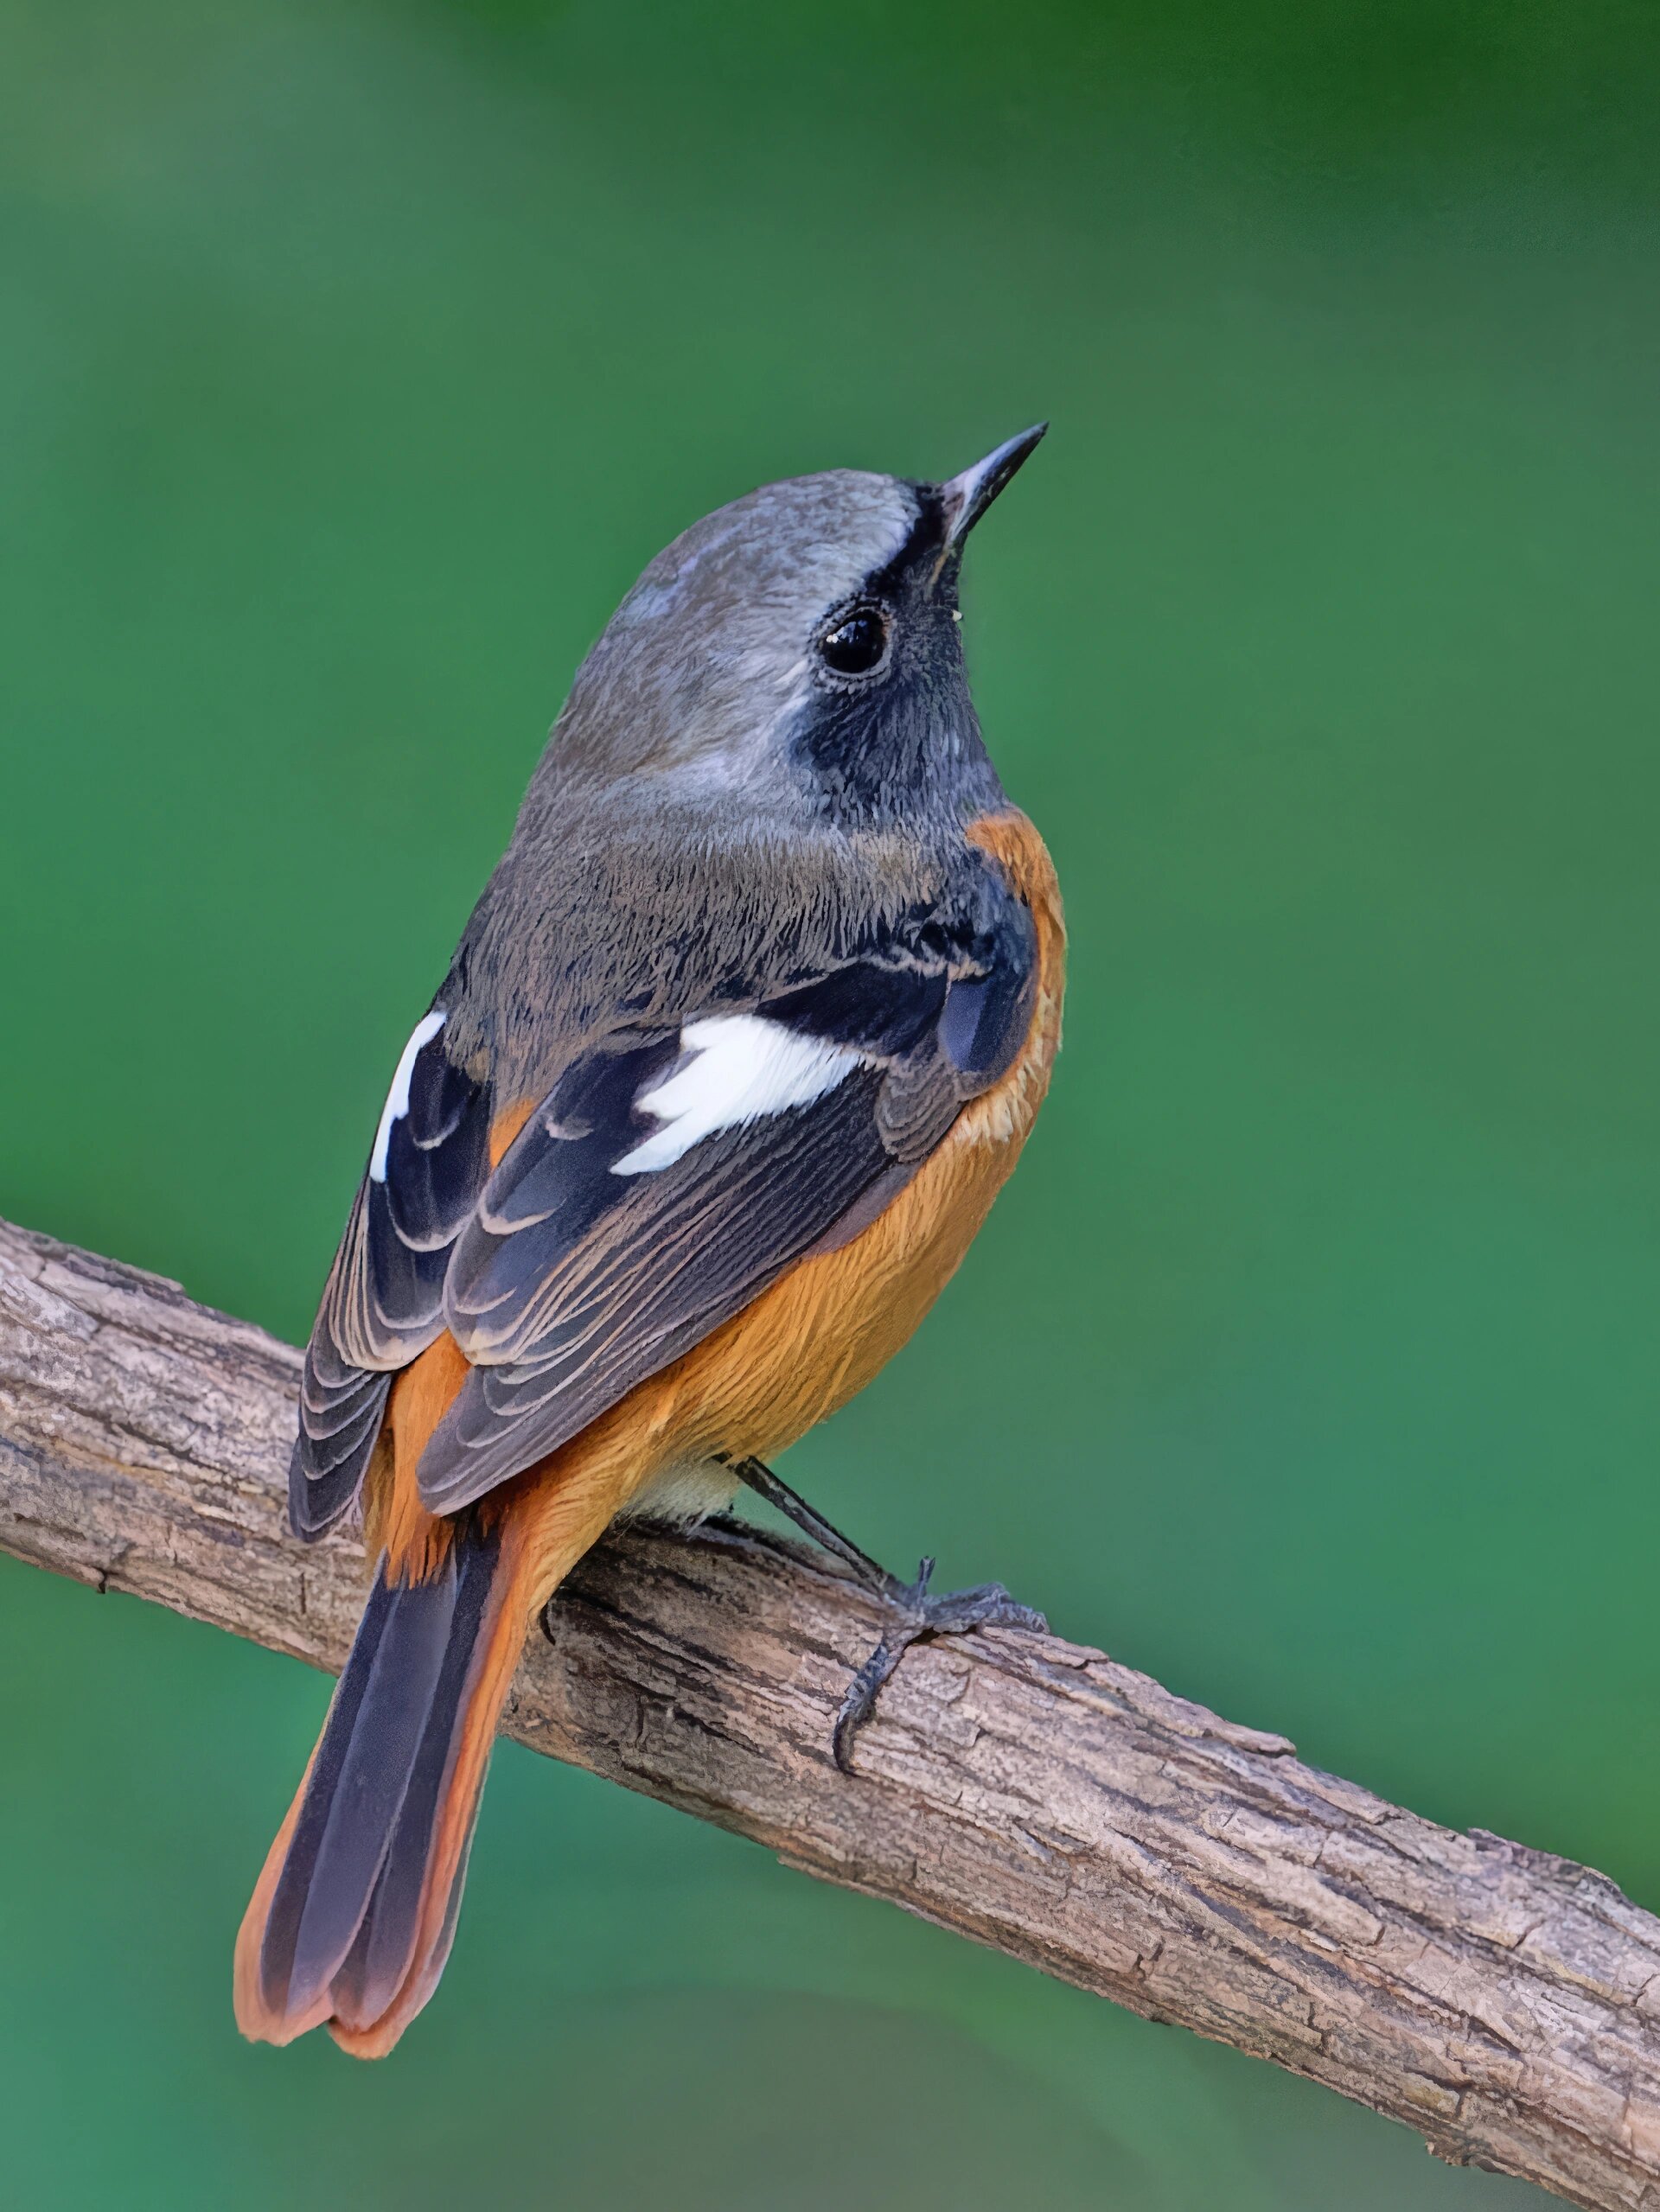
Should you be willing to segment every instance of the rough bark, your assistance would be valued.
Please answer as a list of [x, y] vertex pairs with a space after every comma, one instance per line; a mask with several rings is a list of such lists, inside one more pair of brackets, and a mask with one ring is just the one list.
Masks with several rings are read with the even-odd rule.
[[[910, 1651], [857, 1746], [855, 1776], [840, 1775], [828, 1753], [832, 1713], [878, 1621], [870, 1600], [796, 1547], [725, 1527], [691, 1539], [636, 1529], [604, 1543], [559, 1601], [553, 1642], [533, 1639], [505, 1722], [515, 1737], [755, 1839], [805, 1871], [884, 1898], [1131, 2008], [1255, 2053], [1414, 2126], [1441, 2157], [1526, 2177], [1584, 2207], [1660, 2209], [1660, 1925], [1595, 1871], [1482, 1833], [1456, 1834], [1303, 1764], [1283, 1738], [1226, 1722], [1100, 1654], [1031, 1632], [996, 1631]], [[333, 1670], [344, 1658], [361, 1597], [361, 1566], [349, 1539], [303, 1549], [286, 1534], [281, 1504], [299, 1355], [255, 1328], [194, 1304], [176, 1286], [0, 1223], [0, 1545], [28, 1561], [158, 1602]]]

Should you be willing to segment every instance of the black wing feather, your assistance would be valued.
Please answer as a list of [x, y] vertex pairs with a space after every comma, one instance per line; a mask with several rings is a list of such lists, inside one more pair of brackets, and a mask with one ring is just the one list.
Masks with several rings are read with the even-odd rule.
[[[558, 1447], [751, 1301], [816, 1243], [891, 1163], [875, 1121], [880, 1070], [859, 1071], [816, 1103], [708, 1138], [660, 1174], [610, 1178], [615, 1196], [602, 1216], [593, 1209], [590, 1164], [572, 1157], [587, 1147], [619, 1158], [636, 1133], [601, 1129], [577, 1142], [526, 1131], [541, 1168], [553, 1145], [570, 1159], [583, 1234], [567, 1242], [556, 1215], [545, 1216], [532, 1234], [495, 1239], [476, 1221], [462, 1238], [453, 1265], [451, 1328], [476, 1365], [429, 1445], [419, 1469], [422, 1500], [433, 1511], [455, 1511]], [[463, 1319], [483, 1310], [488, 1338]]]
[[448, 1058], [442, 1028], [417, 1053], [411, 1070], [408, 1109], [392, 1122], [386, 1146], [384, 1176], [365, 1175], [333, 1266], [307, 1352], [302, 1383], [299, 1433], [289, 1474], [290, 1518], [297, 1534], [314, 1539], [342, 1516], [358, 1494], [383, 1421], [392, 1374], [425, 1349], [442, 1329], [444, 1283], [455, 1241], [473, 1212], [488, 1171], [492, 1090]]

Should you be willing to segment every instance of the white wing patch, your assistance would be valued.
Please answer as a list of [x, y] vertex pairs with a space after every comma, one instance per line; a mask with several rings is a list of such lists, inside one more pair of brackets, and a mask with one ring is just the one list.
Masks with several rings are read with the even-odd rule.
[[695, 1057], [639, 1098], [636, 1106], [664, 1125], [612, 1165], [612, 1173], [628, 1175], [657, 1171], [670, 1166], [706, 1136], [794, 1107], [812, 1103], [835, 1087], [861, 1062], [857, 1050], [804, 1036], [784, 1025], [752, 1014], [699, 1019], [683, 1026], [680, 1044]]
[[425, 1016], [416, 1026], [401, 1055], [380, 1119], [368, 1169], [370, 1178], [383, 1184], [386, 1179], [389, 1141], [393, 1124], [408, 1113], [413, 1065], [421, 1049], [443, 1027], [448, 1016], [437, 1009]]

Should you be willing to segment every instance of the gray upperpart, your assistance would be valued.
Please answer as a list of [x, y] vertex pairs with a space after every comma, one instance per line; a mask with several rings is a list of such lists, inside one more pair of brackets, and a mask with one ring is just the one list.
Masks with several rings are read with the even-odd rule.
[[872, 474], [838, 471], [764, 486], [691, 526], [646, 567], [584, 662], [554, 730], [546, 767], [553, 773], [665, 772], [695, 762], [713, 777], [740, 762], [752, 768], [782, 739], [811, 697], [813, 639], [830, 615], [900, 555], [919, 520], [918, 494], [906, 482]]

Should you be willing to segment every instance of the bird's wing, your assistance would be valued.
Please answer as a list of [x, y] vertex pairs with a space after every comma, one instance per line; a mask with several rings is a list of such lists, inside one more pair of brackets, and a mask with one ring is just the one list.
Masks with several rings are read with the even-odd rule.
[[1027, 1034], [1035, 986], [1035, 933], [1026, 906], [1006, 891], [964, 940], [912, 934], [780, 991], [737, 977], [716, 1004], [656, 1026], [622, 1020], [572, 1058], [492, 1174], [493, 1085], [449, 1058], [442, 1004], [418, 1023], [398, 1066], [305, 1355], [289, 1509], [297, 1533], [319, 1536], [354, 1503], [382, 1425], [392, 1380], [448, 1326], [474, 1369], [422, 1457], [419, 1486], [431, 1509], [452, 1512], [536, 1462], [740, 1310], [819, 1242], [874, 1216], [943, 1137], [963, 1104], [1000, 1079]]
[[733, 1316], [818, 1244], [874, 1214], [945, 1135], [965, 1101], [999, 1080], [1027, 1035], [1035, 990], [1035, 934], [1028, 910], [1012, 897], [972, 961], [859, 959], [790, 991], [751, 998], [744, 1011], [706, 1010], [674, 1026], [619, 1027], [571, 1064], [492, 1174], [447, 1265], [444, 1316], [473, 1369], [427, 1446], [418, 1469], [422, 1501], [432, 1511], [455, 1511], [534, 1463]]
[[299, 1434], [290, 1469], [290, 1513], [297, 1533], [315, 1538], [342, 1516], [355, 1498], [380, 1431], [393, 1375], [426, 1347], [442, 1329], [444, 1281], [456, 1240], [472, 1215], [488, 1175], [492, 1087], [467, 1074], [445, 1052], [445, 1014], [437, 1007], [418, 1023], [397, 1066], [367, 1165], [328, 1281], [305, 1357], [302, 1381]]

